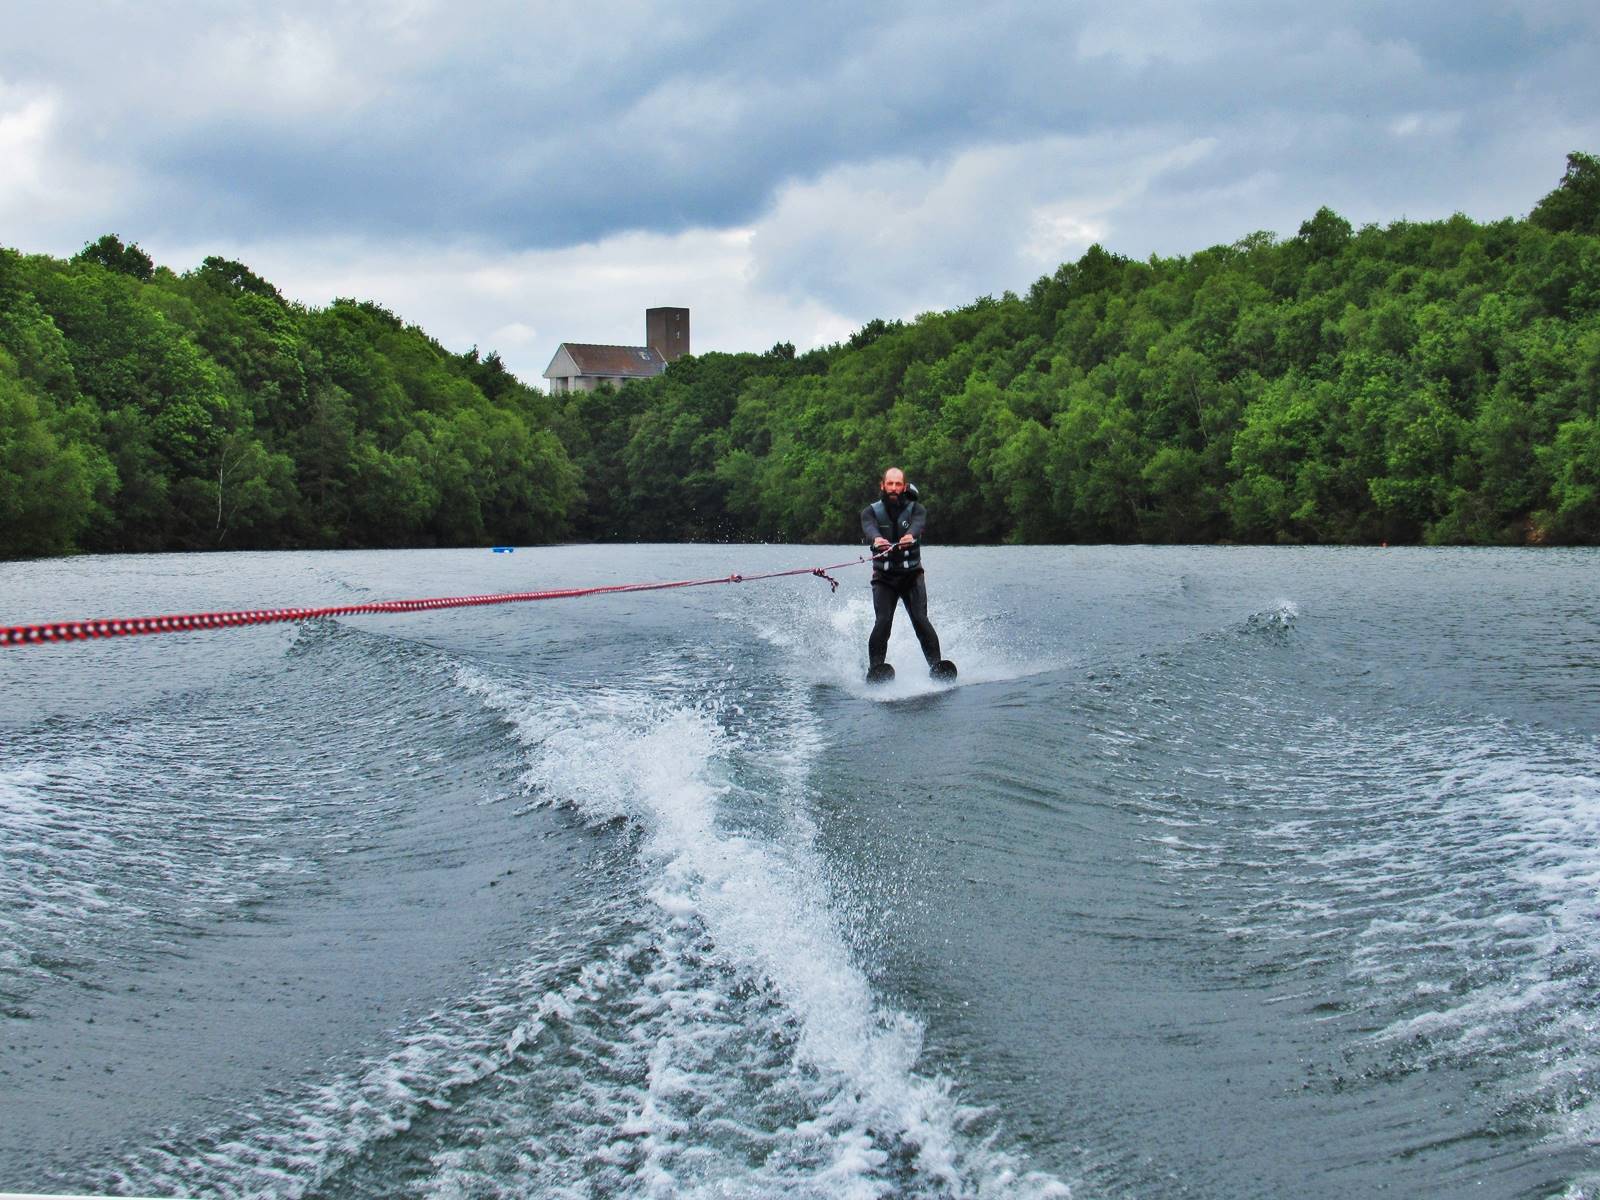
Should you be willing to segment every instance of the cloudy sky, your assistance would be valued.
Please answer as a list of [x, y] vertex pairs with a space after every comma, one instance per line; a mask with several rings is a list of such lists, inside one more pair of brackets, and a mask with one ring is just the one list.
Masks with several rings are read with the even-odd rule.
[[762, 350], [783, 339], [805, 348], [839, 339], [872, 317], [905, 317], [1026, 286], [1096, 241], [1131, 257], [1186, 253], [1263, 228], [1287, 236], [1324, 203], [1358, 224], [1466, 213], [1481, 220], [1523, 214], [1559, 180], [1568, 150], [1600, 151], [1600, 6], [1592, 0], [1333, 0], [1309, 6], [1264, 0], [1028, 0], [983, 4], [702, 0], [698, 3], [325, 0], [243, 4], [220, 0], [8, 0], [0, 43], [0, 245], [64, 256], [113, 231], [180, 271], [215, 253], [241, 260], [307, 305], [347, 296], [377, 300], [455, 349], [497, 349], [522, 377], [536, 381], [560, 341], [642, 343], [644, 307], [689, 305], [695, 349]]

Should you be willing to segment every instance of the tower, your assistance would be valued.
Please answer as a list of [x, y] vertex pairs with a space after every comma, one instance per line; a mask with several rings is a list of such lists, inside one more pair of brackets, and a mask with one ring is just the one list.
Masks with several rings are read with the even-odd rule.
[[683, 355], [691, 353], [690, 332], [690, 312], [689, 308], [658, 307], [646, 309], [646, 341], [648, 346], [656, 350], [666, 362], [671, 362]]

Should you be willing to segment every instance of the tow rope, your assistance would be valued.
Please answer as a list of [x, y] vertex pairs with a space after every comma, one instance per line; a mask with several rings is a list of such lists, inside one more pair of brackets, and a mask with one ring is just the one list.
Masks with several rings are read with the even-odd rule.
[[311, 620], [322, 617], [376, 613], [397, 613], [573, 598], [596, 595], [640, 592], [748, 582], [808, 574], [824, 579], [835, 592], [839, 582], [826, 572], [872, 561], [882, 554], [862, 555], [855, 559], [822, 567], [807, 567], [748, 575], [736, 574], [711, 578], [424, 599], [382, 601], [351, 605], [245, 610], [130, 618], [99, 618], [0, 628], [0, 646], [39, 645], [60, 642]]

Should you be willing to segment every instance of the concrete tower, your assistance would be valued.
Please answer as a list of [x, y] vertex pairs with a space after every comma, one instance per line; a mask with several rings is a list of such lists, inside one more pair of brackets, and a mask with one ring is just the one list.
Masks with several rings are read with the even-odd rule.
[[690, 332], [690, 312], [689, 308], [658, 307], [646, 309], [646, 321], [647, 345], [658, 352], [666, 362], [671, 362], [683, 355], [691, 353]]

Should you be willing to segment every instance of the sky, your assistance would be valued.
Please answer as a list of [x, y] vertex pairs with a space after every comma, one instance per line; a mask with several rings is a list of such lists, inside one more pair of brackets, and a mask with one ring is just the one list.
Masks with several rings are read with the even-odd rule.
[[0, 39], [0, 246], [65, 257], [110, 231], [181, 272], [212, 253], [239, 260], [307, 306], [347, 297], [377, 301], [455, 350], [497, 351], [520, 377], [536, 383], [561, 341], [642, 344], [645, 307], [689, 306], [694, 350], [759, 351], [786, 340], [802, 350], [842, 339], [872, 318], [904, 318], [1026, 288], [1096, 242], [1132, 258], [1186, 254], [1263, 229], [1287, 237], [1324, 204], [1356, 223], [1522, 216], [1560, 180], [1568, 151], [1600, 152], [1600, 7], [1589, 0], [1333, 0], [1310, 6], [1261, 0], [1019, 0], [994, 3], [699, 0], [695, 3], [303, 0], [3, 0]]

